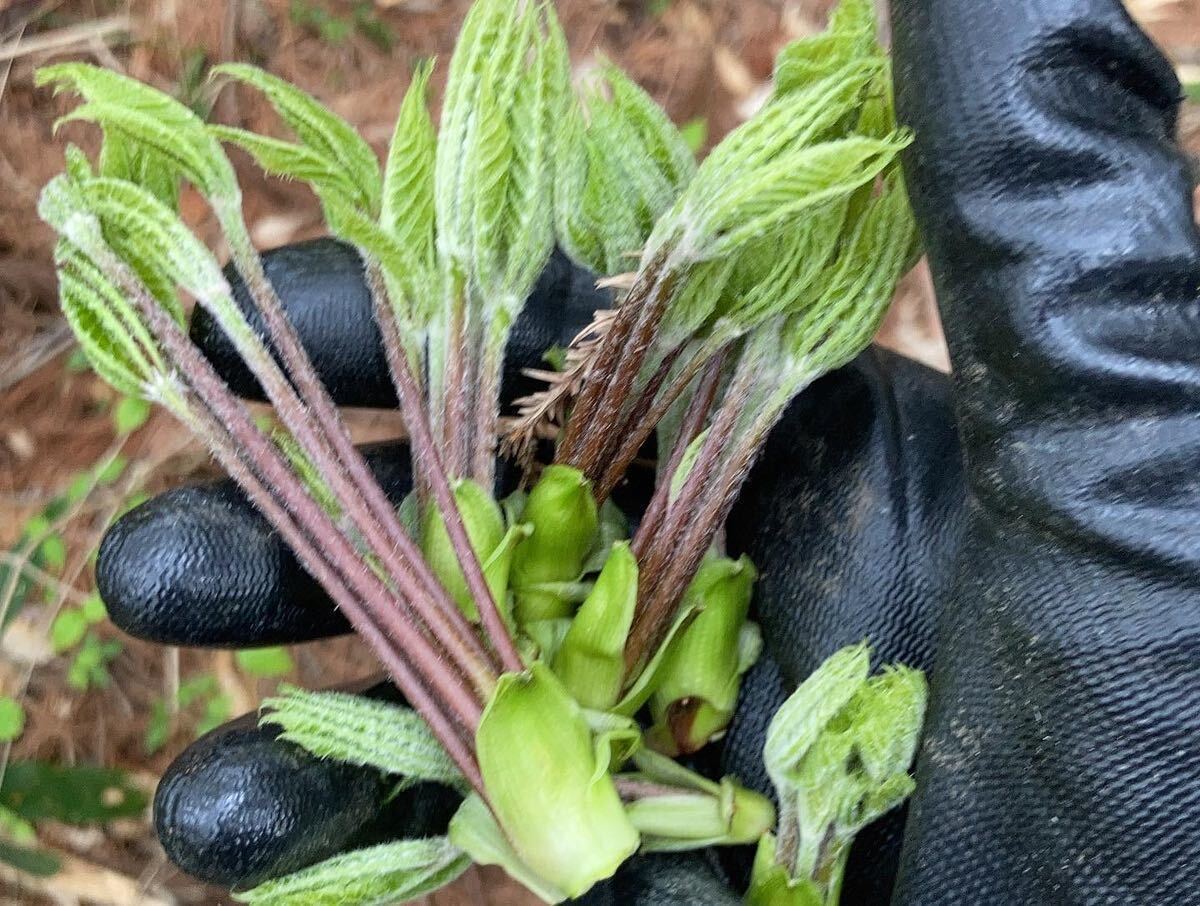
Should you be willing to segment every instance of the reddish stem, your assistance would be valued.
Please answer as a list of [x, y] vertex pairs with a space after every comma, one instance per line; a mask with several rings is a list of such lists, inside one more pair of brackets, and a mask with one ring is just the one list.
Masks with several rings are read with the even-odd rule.
[[624, 352], [629, 338], [638, 322], [641, 310], [657, 284], [660, 272], [667, 259], [667, 252], [664, 248], [641, 272], [640, 278], [630, 290], [607, 331], [583, 387], [574, 405], [572, 413], [559, 444], [557, 459], [560, 463], [573, 464], [576, 460], [576, 449], [582, 438], [582, 432], [591, 430], [594, 412], [606, 391], [614, 370]]
[[[397, 343], [385, 344], [389, 367], [410, 437], [411, 448], [423, 479], [427, 482], [441, 514], [470, 591], [476, 603], [484, 628], [506, 671], [517, 672], [524, 670], [524, 665], [486, 581], [479, 558], [469, 538], [445, 470], [438, 454], [432, 431], [419, 389], [408, 361]], [[394, 315], [386, 299], [386, 292], [379, 269], [371, 265], [368, 269], [368, 280], [374, 301], [376, 315], [385, 336], [397, 336]]]
[[720, 381], [720, 375], [726, 358], [723, 351], [711, 360], [686, 412], [669, 460], [647, 510], [639, 525], [638, 531], [633, 541], [633, 553], [641, 560], [648, 545], [658, 532], [669, 501], [671, 481], [683, 459], [687, 448], [701, 432], [711, 410]]
[[[484, 662], [467, 664], [480, 692], [486, 697], [495, 678], [488, 672], [495, 666], [479, 644], [470, 642], [473, 630], [429, 568], [412, 538], [403, 530], [392, 507], [344, 427], [336, 409], [320, 381], [255, 253], [235, 255], [235, 261], [269, 329], [275, 346], [302, 399], [302, 403], [268, 355], [260, 362], [249, 361], [284, 421], [327, 480], [393, 579], [407, 586], [406, 593], [425, 621], [444, 635], [457, 639], [463, 648], [454, 655], [477, 659], [482, 655]], [[320, 430], [319, 435], [306, 415], [305, 406]]]
[[[441, 699], [430, 707], [430, 718], [441, 723], [452, 713], [465, 732], [473, 733], [483, 709], [455, 670], [446, 671], [446, 663], [421, 631], [400, 617], [395, 598], [351, 548], [322, 507], [312, 499], [278, 452], [254, 424], [244, 406], [232, 395], [206, 360], [173, 320], [152, 299], [129, 269], [114, 258], [104, 264], [135, 303], [147, 325], [210, 412], [212, 421], [230, 441], [230, 447], [220, 455], [226, 459], [231, 451], [253, 463], [265, 482], [327, 552], [321, 556], [355, 588], [356, 595], [341, 594], [345, 590], [320, 563], [313, 563], [319, 574], [332, 581], [328, 590], [348, 603], [347, 614], [364, 633], [390, 670], [401, 664], [399, 680], [403, 692], [417, 700], [428, 697], [416, 675], [395, 648], [383, 638], [377, 622], [385, 626], [404, 652], [417, 664], [429, 690]], [[289, 530], [290, 517], [279, 527], [282, 532]], [[241, 477], [247, 477], [244, 470], [231, 463]], [[449, 750], [455, 744], [452, 739], [443, 740]], [[290, 538], [304, 547], [304, 537]], [[270, 512], [279, 515], [278, 506], [270, 506]], [[247, 490], [257, 493], [257, 484]], [[441, 709], [442, 718], [433, 713]]]

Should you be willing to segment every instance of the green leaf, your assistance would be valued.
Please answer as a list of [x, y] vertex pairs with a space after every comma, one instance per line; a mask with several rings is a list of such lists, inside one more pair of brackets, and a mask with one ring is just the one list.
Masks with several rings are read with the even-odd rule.
[[88, 632], [76, 653], [68, 671], [68, 684], [82, 692], [92, 688], [106, 688], [111, 680], [108, 670], [108, 664], [118, 656], [123, 649], [119, 640], [103, 641], [93, 632]]
[[0, 699], [0, 743], [9, 743], [20, 737], [25, 727], [26, 717], [24, 709], [20, 703], [10, 696], [4, 694]]
[[108, 617], [107, 610], [98, 592], [94, 591], [83, 601], [80, 609], [89, 625], [94, 625], [103, 621]]
[[627, 271], [641, 251], [657, 220], [670, 208], [696, 171], [695, 156], [682, 135], [653, 100], [617, 67], [607, 62], [586, 97], [586, 119], [578, 108], [569, 109], [556, 146], [559, 171], [557, 204], [560, 239], [573, 258], [604, 275]]
[[450, 883], [470, 866], [470, 859], [444, 837], [397, 841], [339, 855], [298, 872], [265, 882], [248, 891], [235, 894], [235, 899], [256, 906], [371, 906], [407, 902], [424, 896]]
[[72, 649], [82, 641], [88, 629], [88, 621], [82, 610], [75, 608], [63, 608], [51, 624], [50, 635], [51, 644], [54, 651], [60, 654]]
[[373, 216], [378, 216], [382, 187], [378, 161], [370, 147], [352, 126], [297, 87], [252, 65], [237, 63], [226, 63], [213, 68], [211, 75], [216, 78], [227, 77], [248, 85], [262, 92], [304, 146], [313, 152], [334, 169], [340, 167], [355, 190], [357, 203]]
[[[118, 132], [126, 143], [147, 147], [156, 168], [168, 167], [191, 182], [206, 195], [234, 199], [240, 195], [232, 167], [216, 142], [206, 133], [203, 122], [187, 107], [169, 96], [136, 80], [103, 68], [81, 63], [64, 63], [40, 68], [35, 76], [37, 85], [54, 84], [55, 91], [70, 90], [83, 96], [87, 103], [66, 116], [64, 120], [80, 119], [98, 122], [109, 136]], [[128, 175], [128, 167], [113, 165], [107, 168], [122, 176]], [[129, 154], [128, 145], [121, 153]]]
[[67, 556], [66, 543], [62, 536], [56, 533], [48, 536], [42, 541], [38, 548], [37, 557], [47, 570], [57, 573], [65, 568]]
[[294, 663], [287, 649], [279, 646], [254, 649], [243, 649], [235, 652], [235, 659], [239, 668], [250, 676], [258, 678], [274, 678], [286, 675], [294, 669]]
[[468, 290], [490, 332], [489, 346], [500, 347], [552, 249], [554, 172], [551, 150], [559, 107], [566, 95], [568, 73], [565, 46], [551, 4], [516, 5], [506, 0], [479, 0], [467, 15], [450, 66], [435, 162], [435, 203], [440, 257], [447, 272], [469, 274]]
[[38, 877], [50, 877], [58, 873], [61, 869], [61, 861], [51, 853], [14, 844], [0, 840], [0, 862], [11, 866], [19, 871]]
[[149, 403], [135, 396], [123, 396], [114, 407], [112, 415], [114, 427], [117, 434], [122, 435], [131, 433], [144, 425], [148, 419], [151, 412], [151, 407]]
[[833, 654], [807, 678], [776, 712], [766, 735], [763, 757], [767, 771], [777, 788], [785, 788], [797, 764], [814, 744], [826, 725], [846, 706], [865, 683], [869, 672], [870, 651], [866, 643], [844, 648]]
[[[764, 758], [780, 804], [779, 835], [791, 842], [787, 852], [776, 852], [776, 860], [797, 883], [814, 883], [826, 899], [839, 889], [846, 858], [855, 835], [866, 825], [900, 803], [913, 791], [914, 783], [907, 770], [915, 753], [925, 709], [926, 691], [923, 673], [903, 667], [889, 667], [880, 675], [868, 677], [870, 650], [864, 644], [837, 651], [785, 702], [768, 727]], [[774, 888], [776, 871], [757, 867], [761, 888]]]
[[897, 170], [888, 175], [880, 194], [869, 200], [859, 220], [849, 227], [849, 233], [837, 258], [821, 277], [823, 287], [809, 308], [789, 319], [781, 338], [790, 357], [801, 365], [801, 370], [815, 376], [838, 367], [853, 358], [873, 337], [887, 309], [898, 281], [910, 264], [916, 237], [915, 223], [900, 174]]
[[84, 766], [61, 766], [45, 762], [16, 760], [9, 764], [0, 787], [0, 803], [27, 821], [53, 820], [69, 824], [85, 824], [142, 816], [147, 803], [146, 795], [133, 786], [126, 772], [115, 769]]
[[415, 781], [432, 781], [459, 787], [463, 781], [460, 773], [419, 715], [410, 709], [342, 693], [305, 691], [285, 686], [281, 695], [264, 702], [263, 723], [283, 727], [282, 737], [319, 756], [371, 767]]
[[232, 144], [249, 154], [267, 174], [281, 178], [301, 180], [310, 184], [321, 198], [335, 198], [344, 203], [357, 206], [361, 204], [358, 189], [350, 180], [347, 174], [335, 161], [330, 161], [306, 146], [268, 137], [244, 129], [212, 124], [208, 130], [221, 142]]
[[428, 83], [433, 70], [432, 60], [419, 64], [400, 108], [386, 161], [382, 193], [380, 226], [396, 245], [408, 251], [422, 274], [414, 276], [410, 291], [417, 297], [408, 301], [428, 316], [436, 294], [436, 274], [434, 176], [436, 149], [436, 134], [428, 107]]

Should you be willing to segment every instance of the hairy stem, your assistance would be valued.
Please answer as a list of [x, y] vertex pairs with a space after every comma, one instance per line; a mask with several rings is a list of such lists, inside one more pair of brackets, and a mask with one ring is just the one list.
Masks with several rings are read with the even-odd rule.
[[645, 553], [645, 549], [658, 532], [669, 501], [671, 481], [681, 463], [687, 448], [701, 432], [712, 408], [720, 382], [720, 376], [726, 359], [723, 351], [710, 361], [685, 415], [665, 469], [660, 474], [660, 480], [633, 541], [633, 553], [641, 560]]
[[[286, 427], [290, 430], [330, 486], [370, 548], [423, 620], [439, 637], [459, 643], [451, 646], [451, 657], [463, 664], [482, 698], [487, 698], [494, 684], [496, 665], [481, 645], [471, 643], [472, 629], [424, 560], [414, 540], [403, 529], [393, 509], [345, 429], [264, 272], [247, 236], [244, 243], [233, 244], [235, 262], [270, 331], [276, 347], [292, 381], [285, 378], [267, 352], [241, 329], [232, 333], [244, 358], [263, 385]], [[219, 317], [219, 307], [207, 306]]]
[[[674, 615], [673, 608], [699, 565], [699, 560], [688, 572], [676, 569], [676, 561], [681, 553], [678, 546], [690, 528], [704, 531], [711, 540], [721, 524], [701, 525], [701, 520], [713, 517], [706, 511], [717, 481], [717, 465], [730, 446], [739, 417], [747, 402], [753, 377], [748, 369], [739, 368], [687, 478], [674, 502], [670, 503], [662, 520], [649, 545], [640, 545], [646, 552], [639, 574], [638, 604], [626, 648], [626, 667], [636, 667], [662, 640]], [[685, 586], [677, 591], [669, 586], [672, 581], [683, 581]]]
[[578, 448], [585, 437], [584, 432], [594, 432], [593, 420], [596, 410], [607, 392], [608, 386], [632, 336], [649, 298], [656, 288], [668, 258], [668, 251], [664, 248], [640, 271], [638, 279], [621, 304], [600, 346], [581, 391], [576, 401], [559, 445], [557, 462], [577, 466], [580, 456]]
[[[236, 399], [178, 325], [162, 310], [124, 263], [114, 257], [98, 262], [137, 306], [145, 322], [212, 416], [203, 425], [216, 441], [226, 437], [226, 444], [214, 443], [214, 449], [239, 478], [248, 482], [247, 493], [280, 520], [276, 527], [305, 552], [310, 548], [304, 532], [319, 540], [323, 554], [313, 563], [314, 571], [331, 582], [328, 591], [338, 599], [390, 669], [398, 671], [397, 680], [405, 694], [426, 702], [431, 719], [444, 727], [451, 716], [464, 733], [471, 734], [483, 711], [477, 699], [424, 635], [400, 616], [396, 599], [336, 529], [329, 516], [292, 473], [276, 447], [256, 427], [242, 403]], [[460, 748], [452, 733], [443, 742], [449, 751]], [[381, 627], [385, 627], [400, 649], [385, 640]], [[428, 686], [427, 690], [408, 661], [416, 666]], [[297, 521], [306, 531], [295, 531]]]
[[[444, 467], [438, 454], [431, 427], [415, 377], [397, 342], [389, 342], [385, 347], [392, 379], [398, 396], [418, 468], [427, 484], [445, 523], [449, 537], [491, 643], [506, 671], [519, 672], [525, 668], [484, 576], [482, 566], [467, 533]], [[397, 329], [378, 266], [369, 265], [367, 276], [382, 334], [395, 338]]]
[[620, 429], [614, 433], [615, 450], [606, 451], [605, 458], [610, 463], [598, 487], [597, 498], [602, 502], [621, 479], [657, 426], [711, 358], [711, 354], [702, 349], [688, 362], [664, 392], [661, 387], [682, 349], [681, 343], [664, 361], [659, 370], [661, 374], [656, 374]]

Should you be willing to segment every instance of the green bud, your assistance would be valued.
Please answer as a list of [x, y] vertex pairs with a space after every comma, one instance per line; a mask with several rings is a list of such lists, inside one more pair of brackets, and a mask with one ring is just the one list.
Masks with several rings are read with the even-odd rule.
[[[619, 865], [639, 848], [639, 835], [627, 816], [609, 770], [616, 741], [608, 732], [594, 735], [581, 708], [547, 666], [539, 662], [523, 673], [502, 675], [475, 734], [477, 755], [491, 813], [526, 874], [538, 879], [539, 893], [551, 892], [559, 898], [576, 897], [615, 872]], [[480, 835], [477, 820], [473, 829], [451, 825], [451, 839], [479, 861], [497, 861], [497, 855], [474, 844]]]
[[[463, 479], [455, 482], [453, 492], [470, 541], [484, 567], [485, 577], [496, 601], [504, 602], [511, 559], [518, 538], [511, 538], [507, 554], [503, 553], [506, 536], [504, 520], [500, 507], [489, 492], [473, 481]], [[472, 597], [440, 512], [434, 504], [428, 504], [422, 514], [420, 528], [421, 548], [431, 568], [466, 615], [475, 622], [479, 619], [477, 607]], [[497, 562], [490, 563], [497, 551], [503, 552]]]
[[614, 544], [592, 591], [582, 604], [554, 660], [555, 671], [567, 689], [584, 707], [600, 710], [611, 708], [619, 699], [624, 673], [624, 649], [637, 601], [638, 565], [627, 541]]
[[553, 465], [548, 467], [530, 493], [521, 518], [532, 527], [532, 534], [517, 546], [511, 572], [518, 622], [524, 623], [569, 616], [572, 602], [554, 589], [542, 589], [540, 585], [575, 581], [579, 578], [584, 562], [596, 539], [599, 521], [597, 508], [590, 483], [580, 471], [569, 466]]
[[[822, 903], [835, 902], [850, 844], [862, 828], [902, 802], [915, 787], [907, 771], [915, 753], [925, 710], [926, 686], [922, 672], [899, 666], [889, 667], [877, 676], [869, 676], [870, 650], [865, 643], [837, 651], [808, 678], [780, 708], [768, 729], [763, 760], [775, 785], [780, 805], [780, 844], [774, 857], [794, 886], [805, 880], [818, 886]], [[788, 900], [762, 899], [761, 903], [792, 903]], [[775, 874], [763, 871], [765, 880]]]
[[695, 603], [699, 612], [668, 655], [650, 703], [654, 724], [648, 735], [648, 743], [657, 750], [672, 755], [694, 752], [723, 733], [732, 716], [742, 675], [755, 661], [761, 644], [756, 627], [746, 622], [756, 572], [747, 557], [734, 561], [728, 558], [712, 558], [703, 563], [685, 596], [685, 604]]

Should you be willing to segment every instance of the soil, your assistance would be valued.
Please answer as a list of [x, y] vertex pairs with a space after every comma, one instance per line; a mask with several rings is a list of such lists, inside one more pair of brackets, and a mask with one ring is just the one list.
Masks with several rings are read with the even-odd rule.
[[[382, 153], [398, 103], [417, 63], [432, 56], [447, 60], [468, 0], [157, 0], [0, 0], [0, 449], [0, 552], [15, 544], [29, 518], [113, 447], [112, 392], [90, 374], [69, 369], [70, 341], [56, 309], [50, 233], [35, 215], [39, 187], [61, 169], [66, 141], [94, 148], [93, 130], [75, 124], [53, 131], [68, 103], [32, 86], [33, 69], [52, 60], [87, 59], [147, 80], [224, 122], [282, 135], [268, 107], [251, 95], [228, 91], [214, 98], [202, 79], [205, 66], [225, 60], [251, 60], [311, 91], [347, 119]], [[80, 693], [66, 683], [71, 657], [55, 656], [46, 636], [56, 610], [91, 590], [90, 557], [111, 514], [132, 495], [215, 475], [206, 457], [167, 418], [156, 414], [120, 450], [130, 464], [120, 482], [88, 498], [62, 530], [69, 559], [59, 578], [33, 593], [0, 640], [0, 691], [22, 698], [28, 717], [25, 733], [1, 758], [34, 758], [121, 766], [146, 789], [191, 739], [201, 715], [193, 709], [173, 717], [170, 738], [154, 755], [146, 755], [145, 733], [152, 706], [182, 680], [211, 674], [233, 715], [253, 708], [279, 681], [253, 679], [238, 668], [231, 652], [179, 651], [138, 643], [103, 625], [99, 634], [122, 642], [107, 688]], [[785, 42], [819, 29], [830, 5], [826, 0], [557, 0], [578, 70], [602, 54], [622, 64], [681, 123], [703, 118], [711, 144], [755, 109], [768, 86], [773, 56]], [[167, 864], [146, 820], [85, 829], [39, 824], [40, 843], [64, 857], [64, 871], [37, 881], [0, 867], [0, 903], [226, 903], [223, 893], [195, 882]], [[322, 233], [316, 202], [301, 186], [264, 178], [244, 159], [238, 159], [249, 224], [263, 249]], [[927, 270], [919, 268], [902, 286], [878, 340], [942, 369], [949, 367]], [[1200, 82], [1200, 0], [1129, 0], [1129, 7], [1178, 62], [1184, 81]], [[317, 687], [372, 673], [372, 658], [351, 638], [292, 648], [294, 667], [284, 680]], [[440, 905], [532, 902], [518, 887], [491, 871], [473, 874], [429, 900]], [[398, 422], [393, 413], [357, 412], [351, 418], [358, 437], [394, 437]], [[212, 223], [198, 197], [184, 196], [182, 211], [201, 234], [213, 238]], [[1181, 127], [1188, 146], [1200, 149], [1200, 105], [1188, 105]]]

